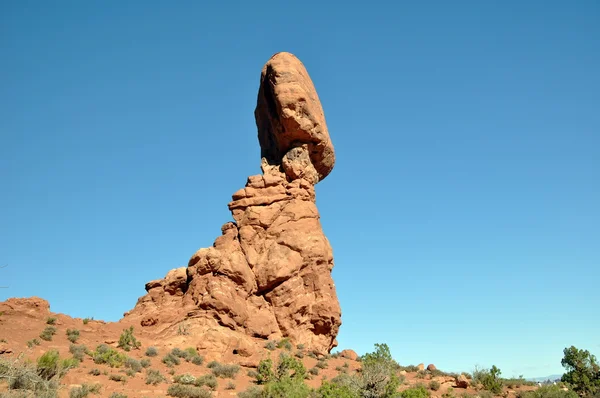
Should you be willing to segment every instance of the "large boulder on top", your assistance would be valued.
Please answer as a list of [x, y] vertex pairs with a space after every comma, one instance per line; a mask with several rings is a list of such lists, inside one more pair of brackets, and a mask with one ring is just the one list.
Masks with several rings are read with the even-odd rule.
[[334, 149], [329, 136], [322, 107], [312, 81], [301, 61], [291, 53], [281, 52], [272, 56], [263, 68], [261, 78], [255, 115], [262, 157], [271, 165], [282, 165], [289, 180], [302, 178], [314, 184], [323, 179], [332, 171], [335, 161]]

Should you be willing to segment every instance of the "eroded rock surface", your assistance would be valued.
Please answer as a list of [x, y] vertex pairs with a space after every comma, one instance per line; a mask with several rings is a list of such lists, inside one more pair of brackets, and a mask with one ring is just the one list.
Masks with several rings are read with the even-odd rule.
[[276, 339], [287, 337], [292, 341], [318, 353], [327, 353], [337, 344], [335, 340], [341, 321], [341, 313], [331, 273], [333, 266], [332, 249], [322, 230], [316, 205], [314, 185], [331, 171], [334, 161], [333, 151], [318, 98], [308, 74], [298, 59], [289, 53], [279, 53], [272, 57], [263, 70], [256, 116], [263, 157], [261, 166], [264, 174], [249, 176], [245, 187], [234, 193], [229, 206], [234, 221], [223, 224], [222, 233], [211, 247], [198, 250], [189, 261], [188, 266], [171, 270], [164, 279], [146, 283], [147, 294], [139, 299], [134, 309], [125, 315], [128, 322], [135, 318], [142, 326], [158, 328], [166, 333], [193, 336], [199, 349], [221, 352], [231, 350], [252, 360], [262, 339]]

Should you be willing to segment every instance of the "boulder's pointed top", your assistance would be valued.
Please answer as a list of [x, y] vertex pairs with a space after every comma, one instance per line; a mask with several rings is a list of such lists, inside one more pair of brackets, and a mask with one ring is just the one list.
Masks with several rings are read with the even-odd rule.
[[261, 78], [255, 114], [262, 157], [270, 164], [282, 166], [290, 180], [303, 178], [315, 184], [326, 177], [332, 171], [335, 161], [335, 153], [328, 132], [322, 107], [313, 83], [301, 61], [294, 55], [288, 52], [280, 52], [273, 55], [262, 69]]

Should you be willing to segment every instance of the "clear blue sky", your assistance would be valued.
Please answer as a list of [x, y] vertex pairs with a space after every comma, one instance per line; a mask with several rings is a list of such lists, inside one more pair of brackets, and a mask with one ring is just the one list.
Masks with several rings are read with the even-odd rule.
[[0, 265], [9, 265], [0, 271], [0, 301], [13, 296], [39, 296], [49, 300], [53, 311], [117, 321], [145, 293], [143, 284], [183, 265], [198, 248], [210, 246], [231, 216], [226, 206], [233, 192], [244, 186], [247, 176], [259, 173], [259, 149], [253, 115], [261, 67], [275, 51], [292, 51], [304, 62], [318, 89], [338, 158], [334, 171], [316, 189], [324, 229], [335, 251], [334, 276], [343, 313], [339, 345], [362, 353], [372, 350], [374, 343], [387, 343], [402, 364], [433, 363], [443, 370], [471, 370], [475, 364], [500, 367], [505, 375], [542, 376], [561, 372], [562, 348], [572, 345], [600, 354], [600, 4], [596, 1], [415, 1], [411, 2], [255, 1], [204, 2], [130, 1], [14, 1], [0, 3]]

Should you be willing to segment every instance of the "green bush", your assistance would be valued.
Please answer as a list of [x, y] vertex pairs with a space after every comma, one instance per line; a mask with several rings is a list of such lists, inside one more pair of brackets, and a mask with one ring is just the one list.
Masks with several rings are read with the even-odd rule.
[[440, 389], [441, 385], [439, 381], [433, 380], [429, 382], [429, 388], [434, 391], [438, 391]]
[[194, 384], [195, 386], [200, 387], [205, 386], [211, 389], [212, 390], [216, 390], [218, 383], [216, 377], [212, 374], [207, 374], [197, 378]]
[[[0, 358], [0, 378], [8, 380], [7, 387], [9, 391], [21, 390], [26, 397], [47, 398], [57, 398], [59, 383], [58, 375], [48, 380], [39, 375], [37, 367], [29, 362], [23, 361], [23, 357], [19, 356], [18, 358], [9, 360], [4, 358]], [[29, 394], [30, 391], [33, 395]]]
[[289, 339], [290, 338], [282, 338], [277, 344], [277, 348], [283, 348], [287, 350], [287, 351], [291, 351], [293, 347]]
[[109, 398], [128, 398], [127, 395], [122, 394], [115, 392], [113, 392], [110, 396]]
[[39, 337], [46, 341], [51, 341], [53, 336], [56, 334], [56, 328], [52, 326], [47, 326], [41, 333]]
[[67, 329], [66, 333], [67, 337], [68, 340], [72, 343], [76, 343], [79, 338], [80, 334], [79, 330], [75, 329]]
[[100, 394], [101, 385], [99, 384], [90, 385], [85, 383], [78, 387], [72, 388], [69, 393], [69, 398], [84, 398], [88, 397], [90, 393], [93, 394]]
[[146, 384], [152, 385], [156, 385], [163, 382], [166, 382], [166, 378], [160, 373], [160, 371], [153, 369], [148, 369], [146, 375]]
[[428, 398], [430, 394], [428, 390], [423, 386], [417, 386], [419, 387], [410, 388], [401, 392], [400, 395], [401, 398]]
[[323, 359], [320, 359], [315, 366], [320, 369], [326, 369], [328, 366], [327, 361]]
[[144, 368], [147, 368], [151, 366], [151, 361], [149, 359], [145, 358], [140, 361], [140, 365]]
[[386, 398], [395, 396], [398, 388], [400, 384], [400, 380], [396, 374], [395, 370], [399, 366], [393, 359], [387, 344], [375, 344], [375, 351], [364, 355], [361, 359], [361, 373], [357, 376], [360, 395], [363, 396], [384, 397]]
[[501, 372], [494, 364], [489, 371], [482, 369], [476, 369], [473, 373], [473, 380], [477, 383], [481, 384], [484, 390], [490, 391], [492, 393], [497, 395], [501, 393], [503, 388], [503, 383], [499, 376], [500, 376]]
[[84, 325], [86, 325], [90, 322], [89, 321], [93, 320], [93, 316], [92, 318], [85, 318], [82, 320]]
[[553, 385], [548, 386], [543, 386], [535, 390], [531, 391], [521, 391], [517, 394], [517, 398], [579, 398], [576, 392], [571, 390], [563, 391], [559, 386]]
[[33, 339], [26, 342], [26, 343], [29, 349], [35, 346], [39, 346], [41, 344], [39, 340], [36, 338]]
[[123, 382], [124, 384], [127, 380], [127, 378], [125, 375], [119, 374], [110, 374], [108, 378], [112, 381]]
[[204, 357], [197, 355], [198, 356], [194, 356], [191, 360], [191, 363], [195, 364], [193, 365], [198, 365], [198, 366], [202, 365], [204, 361]]
[[309, 375], [310, 374], [316, 376], [319, 374], [319, 368], [315, 367], [314, 367], [308, 370]]
[[122, 366], [127, 358], [125, 354], [121, 353], [110, 347], [105, 344], [100, 344], [95, 351], [91, 353], [94, 363], [99, 364], [106, 364], [113, 368]]
[[[310, 392], [310, 388], [303, 382], [307, 375], [306, 370], [301, 362], [289, 355], [281, 353], [277, 366], [273, 371], [273, 364], [270, 359], [264, 360], [259, 363], [257, 375], [257, 383], [264, 384], [263, 397], [270, 398], [282, 398], [286, 397], [293, 398], [306, 398]], [[247, 391], [246, 394], [256, 393], [254, 391]]]
[[60, 378], [60, 359], [59, 354], [57, 350], [50, 350], [43, 354], [37, 361], [37, 369], [39, 376], [46, 380], [49, 380], [54, 377], [58, 375]]
[[233, 381], [229, 381], [226, 386], [225, 389], [228, 390], [235, 390], [236, 386], [236, 385]]
[[69, 347], [69, 351], [73, 356], [75, 358], [80, 361], [81, 361], [85, 358], [85, 354], [86, 354], [90, 353], [85, 345], [79, 345], [71, 344]]
[[174, 397], [183, 398], [208, 398], [212, 397], [212, 392], [203, 388], [190, 385], [177, 384], [173, 384], [168, 387], [167, 395]]
[[273, 363], [271, 359], [260, 360], [256, 375], [256, 380], [257, 384], [265, 384], [269, 382], [274, 380], [275, 376], [273, 369]]
[[277, 347], [277, 343], [274, 341], [268, 341], [265, 345], [264, 347], [269, 350], [272, 351], [276, 349]]
[[55, 325], [57, 320], [57, 318], [55, 317], [48, 317], [46, 321], [47, 324], [50, 325]]
[[186, 384], [194, 384], [195, 380], [196, 382], [196, 377], [192, 375], [188, 374], [184, 374], [182, 375], [178, 375], [174, 377], [174, 381], [175, 383]]
[[238, 393], [238, 398], [263, 398], [263, 392], [261, 388], [256, 386], [250, 386], [246, 391]]
[[91, 369], [88, 373], [91, 375], [95, 376], [99, 376], [101, 373], [101, 372], [98, 368], [95, 368]]
[[158, 355], [158, 351], [156, 347], [151, 346], [146, 349], [145, 355], [149, 357], [154, 357]]
[[581, 397], [587, 397], [600, 396], [600, 367], [595, 356], [586, 350], [580, 350], [572, 346], [563, 350], [564, 356], [561, 363], [567, 372], [563, 375], [561, 380], [571, 386], [573, 390]]
[[141, 372], [143, 367], [139, 361], [133, 358], [129, 357], [124, 361], [125, 368], [130, 369], [134, 372]]
[[354, 391], [347, 385], [341, 385], [334, 382], [324, 381], [321, 385], [316, 392], [318, 398], [359, 398], [358, 394]]
[[126, 350], [124, 351], [129, 351], [133, 348], [134, 349], [140, 349], [141, 343], [137, 340], [133, 334], [134, 329], [131, 325], [130, 328], [123, 330], [123, 332], [120, 336], [119, 341], [117, 347]]
[[221, 364], [215, 361], [213, 361], [207, 365], [211, 370], [214, 376], [224, 378], [235, 378], [240, 369], [240, 366], [236, 364]]
[[171, 352], [169, 353], [163, 357], [162, 362], [169, 367], [172, 367], [180, 364], [180, 359], [175, 355]]

